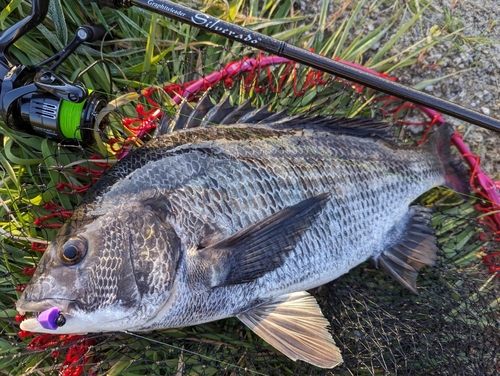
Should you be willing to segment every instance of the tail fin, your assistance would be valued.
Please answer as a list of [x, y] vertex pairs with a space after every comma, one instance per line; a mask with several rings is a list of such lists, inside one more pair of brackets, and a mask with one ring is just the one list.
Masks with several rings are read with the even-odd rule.
[[445, 186], [455, 191], [466, 195], [470, 193], [469, 179], [467, 171], [461, 159], [453, 155], [450, 147], [451, 137], [455, 131], [449, 123], [444, 123], [434, 132], [424, 146], [428, 148], [438, 155], [442, 163], [445, 170]]

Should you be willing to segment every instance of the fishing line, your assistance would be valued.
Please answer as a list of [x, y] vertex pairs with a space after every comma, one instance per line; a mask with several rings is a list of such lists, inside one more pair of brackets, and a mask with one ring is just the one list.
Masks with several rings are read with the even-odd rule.
[[[68, 169], [74, 166], [85, 164], [88, 164], [89, 162], [96, 163], [104, 163], [113, 164], [117, 162], [118, 162], [118, 160], [112, 159], [91, 159], [90, 161], [86, 159], [81, 159], [70, 163], [63, 166], [64, 169]], [[47, 168], [49, 170], [59, 170], [60, 166], [55, 166]]]
[[246, 367], [243, 367], [226, 362], [192, 351], [188, 350], [157, 340], [152, 339], [148, 337], [142, 336], [128, 331], [124, 331], [124, 333], [128, 334], [137, 338], [146, 340], [150, 342], [166, 346], [189, 354], [198, 356], [206, 359], [207, 360], [216, 362], [222, 365], [231, 367], [250, 373], [257, 375], [266, 376], [270, 375], [259, 372], [253, 370]]
[[[86, 100], [79, 103], [70, 102], [70, 101], [63, 100], [61, 103], [59, 117], [59, 124], [62, 135], [66, 138], [71, 139], [77, 139], [80, 141], [82, 140], [80, 126], [83, 109], [87, 101]], [[88, 90], [89, 94], [93, 91], [92, 90]]]

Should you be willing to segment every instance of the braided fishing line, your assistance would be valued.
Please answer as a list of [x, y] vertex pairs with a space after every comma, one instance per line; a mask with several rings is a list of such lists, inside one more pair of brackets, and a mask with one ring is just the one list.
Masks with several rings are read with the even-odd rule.
[[[76, 139], [82, 142], [82, 137], [80, 128], [82, 117], [83, 110], [87, 102], [87, 100], [77, 103], [72, 102], [64, 100], [61, 103], [59, 117], [59, 124], [62, 135], [66, 138], [71, 139]], [[89, 90], [90, 95], [91, 90]]]

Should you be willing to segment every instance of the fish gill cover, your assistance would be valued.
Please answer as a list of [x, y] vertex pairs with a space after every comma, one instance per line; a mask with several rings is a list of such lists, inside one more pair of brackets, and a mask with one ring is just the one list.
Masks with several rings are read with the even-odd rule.
[[[303, 114], [342, 117], [364, 116], [387, 122], [394, 139], [411, 145], [419, 143], [442, 118], [428, 110], [419, 108], [315, 70], [223, 39], [134, 8], [118, 12], [82, 6], [76, 1], [53, 1], [49, 19], [30, 34], [17, 41], [12, 53], [25, 64], [41, 61], [62, 46], [78, 25], [92, 21], [105, 22], [114, 38], [85, 47], [61, 66], [61, 72], [73, 79], [96, 59], [100, 63], [78, 78], [96, 90], [101, 90], [115, 100], [106, 111], [104, 132], [99, 133], [95, 144], [87, 147], [73, 142], [60, 142], [2, 127], [1, 175], [0, 344], [0, 367], [5, 374], [118, 375], [164, 374], [215, 375], [333, 374], [338, 375], [493, 375], [499, 373], [500, 335], [498, 307], [499, 222], [487, 191], [477, 183], [478, 163], [457, 136], [454, 141], [469, 164], [473, 192], [466, 199], [447, 188], [435, 188], [414, 202], [433, 211], [432, 223], [439, 248], [436, 265], [422, 269], [417, 280], [418, 296], [411, 293], [371, 263], [367, 261], [336, 280], [312, 291], [331, 327], [331, 333], [342, 354], [343, 363], [330, 371], [288, 359], [234, 318], [195, 326], [141, 334], [123, 333], [76, 335], [33, 334], [19, 330], [19, 322], [25, 320], [14, 307], [48, 243], [82, 200], [86, 192], [114, 163], [142, 145], [158, 127], [164, 131], [197, 118], [193, 110], [204, 95], [213, 103], [222, 103], [218, 112], [265, 107], [271, 114], [284, 110], [290, 115]], [[382, 25], [365, 37], [346, 42], [348, 34], [360, 21], [367, 4], [362, 0], [334, 35], [323, 34], [327, 20], [322, 16], [318, 33], [305, 34], [311, 27], [290, 3], [279, 5], [236, 2], [226, 11], [222, 3], [209, 3], [206, 10], [320, 52], [346, 60], [366, 60], [367, 65], [390, 72], [394, 60], [378, 54], [369, 58], [370, 46], [383, 39], [388, 30]], [[9, 26], [29, 10], [27, 3], [2, 1], [1, 28]], [[431, 45], [449, 37], [435, 34], [416, 49], [399, 58], [401, 65], [412, 64]], [[420, 15], [417, 11], [409, 23], [415, 23]], [[398, 13], [390, 21], [397, 23]]]

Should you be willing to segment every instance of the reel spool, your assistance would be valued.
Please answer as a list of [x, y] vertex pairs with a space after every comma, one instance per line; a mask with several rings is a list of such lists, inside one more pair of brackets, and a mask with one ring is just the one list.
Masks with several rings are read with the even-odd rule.
[[102, 123], [94, 130], [96, 118], [100, 110], [106, 106], [108, 102], [106, 96], [92, 90], [88, 90], [88, 98], [81, 102], [73, 102], [49, 95], [45, 92], [36, 92], [22, 97], [18, 99], [8, 125], [12, 128], [16, 128], [31, 133], [35, 133], [61, 141], [64, 140], [75, 140], [86, 145], [91, 144], [95, 141], [94, 136], [94, 131], [103, 131], [106, 124]]

